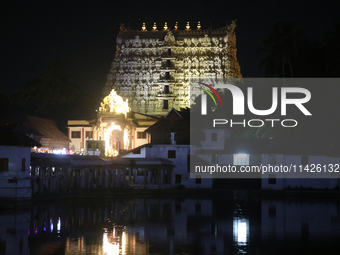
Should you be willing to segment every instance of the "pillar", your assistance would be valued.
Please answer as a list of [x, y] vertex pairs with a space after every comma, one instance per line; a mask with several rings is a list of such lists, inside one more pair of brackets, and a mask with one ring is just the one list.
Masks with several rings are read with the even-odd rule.
[[162, 175], [162, 171], [164, 170], [160, 169], [162, 170], [158, 170], [158, 185], [160, 189], [161, 187]]
[[43, 187], [44, 187], [45, 167], [41, 167], [40, 165], [39, 170], [39, 194], [43, 194], [44, 190]]
[[147, 183], [148, 169], [144, 169], [144, 188], [146, 188]]

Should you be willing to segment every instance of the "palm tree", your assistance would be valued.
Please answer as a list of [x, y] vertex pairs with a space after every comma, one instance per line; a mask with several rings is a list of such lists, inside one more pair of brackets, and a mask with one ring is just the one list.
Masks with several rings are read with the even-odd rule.
[[258, 52], [265, 52], [269, 53], [265, 58], [260, 64], [260, 68], [266, 70], [266, 77], [285, 77], [285, 67], [288, 66], [290, 71], [290, 76], [293, 77], [293, 63], [298, 57], [300, 53], [302, 46], [305, 41], [305, 37], [301, 31], [302, 30], [297, 29], [297, 23], [292, 21], [285, 20], [281, 20], [273, 24], [273, 26], [270, 32], [268, 37], [262, 42], [262, 47], [258, 49]]
[[340, 77], [340, 23], [336, 22], [334, 25], [335, 29], [336, 30], [328, 32], [324, 40], [323, 41], [323, 61], [326, 71], [327, 76], [334, 77]]

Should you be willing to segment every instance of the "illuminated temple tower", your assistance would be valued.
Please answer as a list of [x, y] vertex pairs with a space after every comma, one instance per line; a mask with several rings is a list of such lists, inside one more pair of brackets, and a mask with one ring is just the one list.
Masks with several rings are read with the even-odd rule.
[[[120, 31], [117, 37], [117, 51], [103, 91], [102, 100], [96, 120], [70, 120], [68, 123], [70, 143], [70, 150], [79, 154], [98, 155], [104, 154], [101, 148], [105, 147], [105, 155], [112, 156], [150, 142], [150, 135], [144, 131], [160, 119], [159, 117], [166, 115], [171, 108], [181, 109], [190, 106], [190, 82], [194, 79], [211, 79], [217, 81], [227, 78], [241, 78], [240, 67], [236, 57], [236, 38], [234, 30], [236, 26], [234, 21], [228, 26], [218, 29], [201, 29], [200, 23], [192, 30], [188, 21], [185, 30], [179, 30], [177, 22], [172, 30], [165, 23], [163, 28], [158, 30], [155, 23], [149, 32], [144, 23], [141, 30], [131, 30], [121, 25]], [[94, 140], [99, 142], [89, 142]]]
[[192, 30], [188, 21], [185, 30], [179, 30], [177, 22], [173, 30], [165, 23], [163, 29], [158, 29], [155, 23], [149, 31], [143, 22], [142, 30], [133, 30], [126, 28], [122, 23], [117, 39], [117, 51], [109, 73], [107, 77], [107, 81], [103, 90], [103, 96], [107, 96], [113, 88], [124, 100], [128, 99], [128, 103], [132, 111], [152, 115], [165, 115], [172, 108], [181, 109], [189, 106], [190, 78], [200, 79], [207, 78], [218, 80], [231, 77], [238, 78], [242, 77], [236, 55], [236, 38], [234, 30], [236, 25], [234, 21], [229, 25], [219, 29], [201, 29], [200, 23]]

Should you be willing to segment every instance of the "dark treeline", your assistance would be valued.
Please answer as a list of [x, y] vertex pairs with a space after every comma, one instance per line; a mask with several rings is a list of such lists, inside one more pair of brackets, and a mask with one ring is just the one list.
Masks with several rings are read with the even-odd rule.
[[58, 61], [51, 64], [43, 71], [28, 81], [20, 91], [8, 97], [4, 94], [0, 92], [1, 100], [0, 107], [4, 116], [4, 120], [13, 118], [13, 116], [22, 115], [31, 115], [39, 117], [48, 118], [55, 120], [61, 130], [65, 132], [65, 127], [68, 119], [88, 119], [95, 118], [96, 114], [95, 110], [98, 108], [99, 99], [93, 94], [81, 90], [80, 87], [70, 81], [71, 76], [68, 72], [67, 66], [63, 61]]
[[[312, 41], [298, 28], [298, 24], [292, 21], [282, 20], [274, 24], [267, 38], [263, 42], [257, 51], [266, 54], [259, 67], [266, 71], [266, 78], [275, 77], [271, 79], [244, 79], [240, 81], [234, 80], [229, 82], [238, 86], [243, 92], [245, 99], [245, 114], [240, 116], [232, 114], [233, 100], [230, 90], [218, 90], [223, 103], [223, 107], [214, 104], [213, 100], [207, 95], [207, 116], [201, 116], [201, 104], [199, 96], [191, 110], [192, 127], [199, 127], [211, 128], [213, 119], [225, 119], [229, 121], [226, 125], [219, 125], [220, 128], [227, 128], [231, 130], [231, 137], [238, 138], [270, 138], [291, 141], [293, 145], [298, 140], [308, 141], [312, 146], [326, 146], [336, 153], [339, 151], [340, 135], [338, 131], [340, 127], [340, 85], [337, 80], [328, 78], [340, 77], [340, 24], [336, 23], [317, 41]], [[287, 116], [281, 116], [280, 93], [280, 87], [300, 87], [308, 89], [311, 93], [311, 100], [304, 105], [313, 116], [306, 116], [294, 105], [287, 106]], [[261, 110], [269, 109], [272, 104], [272, 87], [278, 87], [278, 103], [277, 110], [268, 116], [258, 116], [251, 113], [247, 106], [247, 87], [253, 87], [253, 103], [255, 108]], [[271, 127], [272, 123], [264, 119], [295, 119], [299, 124], [293, 128], [282, 127], [279, 121], [275, 121], [275, 128]], [[253, 119], [262, 119], [266, 124], [262, 127], [256, 128], [247, 126], [247, 121]], [[241, 123], [246, 120], [246, 127], [240, 124], [230, 127], [231, 120]], [[304, 95], [290, 94], [288, 98], [297, 97], [304, 97]], [[260, 125], [259, 121], [254, 121], [252, 125]], [[310, 79], [291, 79], [293, 78], [312, 78]]]
[[[333, 27], [325, 30], [325, 34], [320, 36], [319, 41], [312, 41], [298, 28], [298, 24], [292, 21], [283, 20], [274, 24], [267, 38], [263, 42], [258, 51], [267, 55], [258, 66], [266, 71], [266, 77], [284, 77], [289, 78], [314, 77], [340, 77], [340, 23], [335, 23]], [[27, 114], [54, 119], [62, 130], [66, 125], [68, 119], [88, 119], [95, 118], [100, 98], [95, 94], [84, 92], [81, 88], [81, 84], [77, 85], [72, 83], [65, 63], [59, 61], [51, 64], [45, 70], [28, 81], [19, 92], [9, 97], [0, 92], [0, 110], [5, 117], [17, 114]], [[258, 138], [265, 137], [300, 138], [319, 139], [334, 142], [340, 140], [337, 130], [339, 126], [339, 119], [338, 87], [331, 86], [312, 86], [312, 100], [307, 105], [313, 114], [313, 119], [302, 116], [296, 116], [299, 120], [299, 126], [295, 128], [270, 128], [266, 126], [259, 128], [233, 128], [232, 137], [253, 137]], [[258, 86], [254, 90], [255, 106], [259, 109], [268, 109], [271, 104], [271, 88]], [[223, 100], [231, 110], [232, 106], [231, 95], [222, 93]], [[282, 118], [277, 110], [271, 117]], [[230, 119], [232, 115], [223, 112], [223, 116]], [[220, 114], [216, 106], [216, 116]], [[255, 117], [248, 115], [247, 119]], [[291, 111], [296, 114], [300, 111]], [[208, 105], [213, 102], [208, 100]], [[244, 95], [248, 94], [244, 89]], [[214, 104], [208, 106], [214, 108]], [[199, 110], [199, 101], [197, 106]]]
[[325, 35], [320, 35], [320, 39], [316, 41], [311, 41], [307, 35], [299, 29], [296, 22], [286, 20], [282, 20], [273, 24], [272, 28], [267, 38], [263, 40], [262, 45], [257, 51], [268, 54], [260, 64], [260, 68], [266, 71], [266, 77], [340, 77], [340, 24], [335, 22], [333, 27], [325, 31]]

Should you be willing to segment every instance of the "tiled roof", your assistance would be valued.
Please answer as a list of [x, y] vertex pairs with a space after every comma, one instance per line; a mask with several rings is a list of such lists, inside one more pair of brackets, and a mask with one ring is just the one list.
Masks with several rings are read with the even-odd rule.
[[138, 152], [141, 148], [147, 147], [148, 148], [152, 147], [152, 144], [148, 143], [149, 144], [144, 144], [135, 148], [124, 152], [125, 153], [120, 153], [118, 157], [120, 157], [130, 153]]
[[53, 120], [49, 119], [40, 118], [32, 116], [27, 116], [28, 121], [30, 126], [39, 132], [45, 139], [49, 139], [53, 141], [68, 142], [70, 141], [68, 137], [59, 130]]

